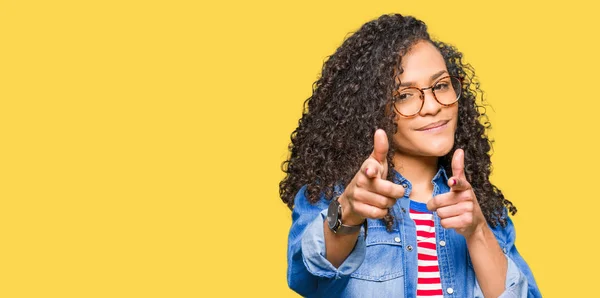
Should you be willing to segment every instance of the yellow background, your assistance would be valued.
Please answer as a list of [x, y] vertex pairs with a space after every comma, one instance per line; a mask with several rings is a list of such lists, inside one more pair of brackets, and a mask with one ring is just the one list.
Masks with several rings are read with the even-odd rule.
[[597, 8], [584, 1], [563, 1], [559, 4], [504, 1], [493, 4], [481, 1], [301, 1], [229, 1], [203, 3], [195, 1], [3, 1], [0, 5], [0, 297], [297, 297], [286, 285], [286, 248], [291, 213], [277, 196], [281, 162], [286, 158], [288, 141], [326, 56], [332, 54], [348, 33], [384, 13], [398, 12], [417, 16], [428, 24], [432, 35], [457, 46], [476, 70], [493, 110], [488, 109], [494, 128], [491, 135], [496, 139], [492, 180], [516, 206], [517, 247], [530, 265], [545, 297], [580, 297], [597, 295], [597, 256], [598, 168], [598, 103]]

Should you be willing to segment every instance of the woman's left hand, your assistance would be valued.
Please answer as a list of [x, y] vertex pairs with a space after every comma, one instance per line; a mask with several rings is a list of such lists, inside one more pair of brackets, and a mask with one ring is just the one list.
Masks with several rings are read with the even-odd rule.
[[447, 229], [454, 229], [463, 236], [468, 239], [477, 232], [481, 232], [487, 224], [474, 192], [464, 173], [464, 151], [458, 148], [454, 153], [451, 166], [453, 175], [448, 181], [451, 191], [434, 197], [427, 202], [427, 208], [431, 211], [436, 211], [441, 220], [441, 225]]

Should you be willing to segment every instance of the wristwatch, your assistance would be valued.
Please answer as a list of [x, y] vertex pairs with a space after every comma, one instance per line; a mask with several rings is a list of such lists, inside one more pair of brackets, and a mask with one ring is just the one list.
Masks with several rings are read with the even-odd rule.
[[[327, 222], [329, 227], [334, 233], [339, 234], [351, 234], [356, 232], [360, 230], [360, 229], [363, 224], [356, 225], [350, 226], [352, 225], [346, 225], [342, 224], [342, 209], [341, 205], [338, 200], [339, 196], [333, 199], [329, 205], [327, 215]], [[366, 229], [366, 218], [364, 223]]]

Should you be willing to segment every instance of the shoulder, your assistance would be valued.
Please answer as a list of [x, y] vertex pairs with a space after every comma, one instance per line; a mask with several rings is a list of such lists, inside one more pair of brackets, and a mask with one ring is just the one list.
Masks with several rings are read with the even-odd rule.
[[502, 226], [499, 222], [496, 226], [488, 225], [494, 234], [500, 245], [503, 249], [507, 246], [513, 245], [516, 237], [515, 231], [515, 227], [505, 207], [504, 209], [501, 218], [506, 222], [506, 226]]

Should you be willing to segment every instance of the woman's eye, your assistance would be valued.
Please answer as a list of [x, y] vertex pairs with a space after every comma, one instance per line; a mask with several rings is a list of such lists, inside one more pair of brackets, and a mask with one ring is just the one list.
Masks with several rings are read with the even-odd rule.
[[438, 90], [443, 91], [448, 89], [449, 85], [449, 83], [443, 82], [436, 84], [434, 88], [434, 90]]
[[399, 93], [398, 99], [401, 101], [407, 100], [411, 98], [412, 94], [410, 93], [401, 93], [400, 95]]

